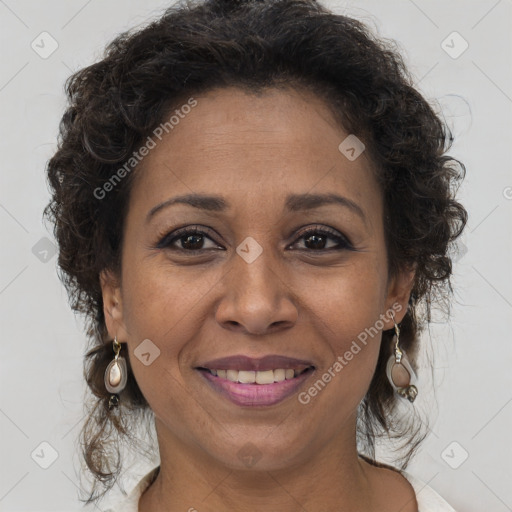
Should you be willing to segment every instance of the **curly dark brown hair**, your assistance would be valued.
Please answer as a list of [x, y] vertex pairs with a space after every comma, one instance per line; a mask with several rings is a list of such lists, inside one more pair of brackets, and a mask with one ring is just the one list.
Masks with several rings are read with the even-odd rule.
[[[51, 221], [59, 249], [59, 276], [67, 289], [73, 310], [86, 316], [90, 351], [85, 354], [84, 374], [89, 388], [88, 415], [80, 434], [84, 459], [95, 480], [87, 503], [94, 501], [111, 489], [123, 467], [119, 446], [124, 441], [138, 442], [134, 429], [143, 419], [150, 423], [151, 411], [133, 376], [124, 345], [129, 373], [127, 387], [120, 393], [121, 406], [110, 412], [103, 377], [113, 351], [106, 328], [99, 274], [106, 268], [119, 275], [123, 228], [131, 186], [137, 168], [112, 188], [106, 201], [97, 199], [97, 192], [185, 98], [220, 87], [236, 86], [253, 93], [272, 87], [303, 87], [325, 100], [343, 129], [363, 140], [383, 193], [385, 208], [385, 234], [390, 278], [401, 270], [415, 266], [416, 272], [408, 310], [401, 324], [400, 342], [413, 360], [417, 351], [420, 332], [431, 320], [431, 305], [438, 301], [446, 312], [450, 305], [446, 298], [453, 292], [450, 280], [452, 272], [451, 245], [465, 227], [468, 212], [454, 198], [466, 166], [446, 154], [453, 141], [451, 131], [417, 90], [394, 41], [378, 37], [361, 21], [335, 14], [313, 0], [183, 0], [167, 9], [161, 17], [145, 26], [121, 34], [107, 46], [103, 59], [71, 75], [65, 84], [69, 103], [61, 121], [57, 151], [46, 165], [52, 197], [43, 214]], [[375, 463], [375, 442], [378, 436], [399, 439], [407, 453], [400, 459], [402, 470], [425, 435], [418, 424], [400, 423], [396, 396], [385, 375], [385, 363], [390, 355], [393, 330], [384, 331], [377, 367], [367, 393], [359, 408], [358, 441], [366, 459]], [[100, 482], [104, 489], [102, 494], [95, 493]]]

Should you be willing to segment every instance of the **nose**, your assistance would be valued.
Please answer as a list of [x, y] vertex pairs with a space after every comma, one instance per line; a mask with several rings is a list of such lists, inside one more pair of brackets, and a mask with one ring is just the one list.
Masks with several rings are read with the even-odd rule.
[[271, 258], [266, 255], [265, 249], [256, 260], [248, 263], [236, 254], [231, 267], [223, 279], [223, 293], [216, 310], [216, 320], [223, 328], [233, 331], [256, 335], [263, 335], [290, 328], [296, 323], [298, 316], [298, 311], [293, 299], [294, 293], [286, 282], [284, 273], [272, 265]]

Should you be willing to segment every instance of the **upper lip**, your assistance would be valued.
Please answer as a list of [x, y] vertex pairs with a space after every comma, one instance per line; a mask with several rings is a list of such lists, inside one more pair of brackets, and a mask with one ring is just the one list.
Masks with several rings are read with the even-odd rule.
[[314, 365], [309, 361], [303, 360], [280, 355], [268, 355], [261, 358], [252, 358], [242, 355], [226, 357], [211, 360], [203, 363], [197, 366], [198, 368], [234, 370], [251, 371], [261, 371], [279, 369], [303, 369]]

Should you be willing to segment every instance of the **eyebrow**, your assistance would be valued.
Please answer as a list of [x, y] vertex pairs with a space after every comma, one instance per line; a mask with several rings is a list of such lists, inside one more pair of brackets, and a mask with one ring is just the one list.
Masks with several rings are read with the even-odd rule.
[[[294, 194], [288, 195], [285, 201], [285, 210], [291, 212], [307, 211], [318, 208], [322, 206], [334, 204], [339, 205], [348, 209], [359, 216], [365, 224], [367, 220], [363, 210], [359, 205], [350, 199], [333, 193], [325, 194], [306, 194]], [[171, 198], [157, 205], [150, 210], [146, 218], [147, 223], [155, 214], [163, 209], [176, 204], [183, 204], [191, 206], [195, 208], [213, 212], [223, 212], [230, 209], [230, 205], [223, 197], [215, 195], [193, 194], [187, 194]]]

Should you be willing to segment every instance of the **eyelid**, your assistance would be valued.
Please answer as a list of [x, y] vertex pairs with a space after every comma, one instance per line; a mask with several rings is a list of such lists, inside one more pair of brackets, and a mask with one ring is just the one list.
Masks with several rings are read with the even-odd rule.
[[307, 225], [304, 229], [300, 229], [296, 235], [296, 239], [294, 243], [310, 233], [320, 233], [328, 236], [331, 238], [336, 239], [340, 241], [345, 245], [347, 249], [353, 249], [353, 245], [351, 241], [347, 236], [335, 229], [327, 226], [317, 224], [315, 225]]

